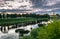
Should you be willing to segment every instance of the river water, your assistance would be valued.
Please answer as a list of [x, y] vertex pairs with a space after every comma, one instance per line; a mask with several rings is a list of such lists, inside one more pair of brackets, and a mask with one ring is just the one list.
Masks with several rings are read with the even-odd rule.
[[[19, 33], [15, 33], [15, 30], [18, 29], [22, 29], [31, 31], [31, 27], [33, 29], [38, 28], [38, 24], [33, 24], [35, 25], [28, 25], [25, 27], [21, 27], [13, 29], [11, 29], [7, 32], [9, 33], [2, 33], [0, 30], [0, 39], [19, 39]], [[29, 35], [31, 33], [26, 34]]]

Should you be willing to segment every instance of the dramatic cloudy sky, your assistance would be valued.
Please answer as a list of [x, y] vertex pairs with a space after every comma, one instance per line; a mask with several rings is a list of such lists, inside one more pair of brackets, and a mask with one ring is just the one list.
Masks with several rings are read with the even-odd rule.
[[37, 10], [34, 11], [39, 12], [37, 11], [45, 13], [46, 12], [53, 12], [60, 13], [60, 0], [31, 0], [33, 4], [33, 8]]

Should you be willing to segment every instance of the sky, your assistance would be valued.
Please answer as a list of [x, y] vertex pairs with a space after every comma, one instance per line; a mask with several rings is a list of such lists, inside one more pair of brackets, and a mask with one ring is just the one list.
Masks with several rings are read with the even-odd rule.
[[[53, 12], [58, 13], [60, 14], [60, 0], [30, 0], [32, 4], [33, 11], [36, 13], [49, 13]], [[18, 3], [15, 3], [16, 7], [18, 5], [19, 7]], [[17, 8], [14, 6], [13, 4], [14, 8]], [[23, 3], [26, 4], [28, 3]], [[0, 1], [1, 1], [2, 0], [0, 0]]]
[[55, 12], [60, 14], [60, 0], [31, 0], [31, 1], [33, 5], [32, 7], [35, 9], [35, 12], [47, 13], [51, 12]]

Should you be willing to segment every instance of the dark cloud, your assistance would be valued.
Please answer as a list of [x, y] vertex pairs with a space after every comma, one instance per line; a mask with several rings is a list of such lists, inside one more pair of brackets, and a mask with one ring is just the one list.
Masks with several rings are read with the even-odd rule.
[[43, 7], [44, 1], [40, 0], [31, 0], [34, 6], [32, 7], [35, 8], [40, 8], [42, 5]]
[[[44, 11], [48, 12], [53, 12], [51, 11], [57, 12], [59, 12], [60, 10], [60, 0], [31, 0], [33, 4], [33, 8], [37, 9], [38, 8], [44, 9], [45, 10], [39, 12], [44, 12]], [[50, 11], [49, 11], [49, 10], [50, 10]]]

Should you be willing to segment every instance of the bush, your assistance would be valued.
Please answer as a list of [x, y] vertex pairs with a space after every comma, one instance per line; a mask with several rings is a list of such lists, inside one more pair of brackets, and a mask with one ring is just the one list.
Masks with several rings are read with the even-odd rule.
[[32, 39], [32, 37], [30, 36], [24, 36], [23, 39]]
[[[42, 27], [32, 30], [31, 35], [32, 38], [30, 39], [60, 39], [60, 21], [55, 21], [57, 22], [54, 22], [50, 24], [47, 25], [49, 26], [43, 27]], [[29, 39], [29, 38], [28, 37], [28, 39]]]

